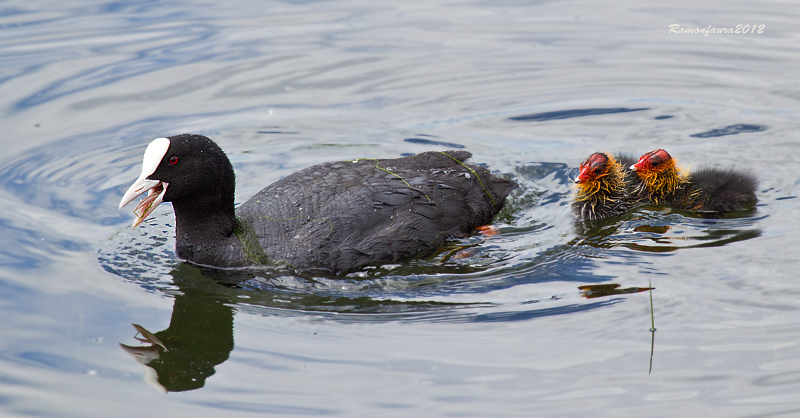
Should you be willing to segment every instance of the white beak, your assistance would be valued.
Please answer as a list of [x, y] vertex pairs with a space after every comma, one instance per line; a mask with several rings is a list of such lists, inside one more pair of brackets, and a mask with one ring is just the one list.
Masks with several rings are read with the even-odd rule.
[[631, 165], [630, 168], [632, 171], [637, 171], [635, 163], [634, 165]]
[[142, 172], [139, 177], [130, 187], [122, 197], [119, 207], [120, 209], [145, 192], [148, 192], [147, 197], [140, 202], [133, 211], [136, 217], [131, 227], [136, 227], [160, 205], [167, 190], [168, 183], [149, 179], [147, 178], [154, 173], [167, 151], [170, 145], [169, 139], [165, 138], [157, 138], [149, 144], [145, 152], [143, 160]]

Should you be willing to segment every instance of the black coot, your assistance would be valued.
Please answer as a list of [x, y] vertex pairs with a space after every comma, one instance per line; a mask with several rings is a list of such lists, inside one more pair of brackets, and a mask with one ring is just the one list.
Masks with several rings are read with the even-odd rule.
[[268, 186], [238, 208], [234, 208], [234, 172], [230, 162], [218, 145], [205, 136], [186, 134], [153, 140], [145, 152], [141, 175], [122, 197], [120, 208], [145, 192], [147, 196], [135, 209], [137, 227], [162, 201], [172, 202], [176, 220], [176, 252], [179, 257], [198, 264], [222, 267], [234, 267], [264, 264], [281, 264], [303, 271], [317, 271], [333, 274], [344, 274], [366, 265], [396, 262], [439, 247], [449, 238], [468, 236], [476, 227], [488, 224], [501, 208], [508, 193], [518, 186], [514, 182], [492, 175], [484, 168], [463, 164], [472, 155], [465, 151], [427, 152], [415, 156], [395, 159], [367, 159], [322, 164], [306, 168]]
[[753, 206], [757, 201], [756, 193], [757, 179], [750, 173], [732, 169], [702, 169], [689, 174], [681, 173], [674, 158], [665, 150], [659, 149], [642, 155], [638, 161], [630, 167], [641, 178], [647, 198], [654, 203], [668, 205], [681, 210], [715, 213], [723, 213], [747, 209]]
[[638, 177], [625, 168], [635, 162], [633, 157], [622, 155], [613, 156], [605, 153], [594, 153], [581, 163], [578, 176], [575, 180], [577, 190], [573, 197], [572, 208], [575, 215], [582, 220], [595, 220], [623, 214], [642, 202], [641, 181]]

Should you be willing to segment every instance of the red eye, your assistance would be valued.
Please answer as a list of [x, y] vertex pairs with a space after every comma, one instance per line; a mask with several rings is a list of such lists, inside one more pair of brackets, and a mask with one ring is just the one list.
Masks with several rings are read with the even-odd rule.
[[169, 164], [174, 165], [178, 163], [178, 157], [176, 156], [171, 156], [169, 160]]

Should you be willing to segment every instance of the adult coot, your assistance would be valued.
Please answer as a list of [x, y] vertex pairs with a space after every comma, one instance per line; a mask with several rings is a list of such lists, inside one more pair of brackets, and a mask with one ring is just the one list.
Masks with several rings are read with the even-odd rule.
[[575, 181], [577, 190], [573, 198], [572, 207], [573, 211], [577, 217], [583, 220], [594, 220], [624, 214], [642, 201], [643, 195], [639, 186], [641, 182], [638, 177], [625, 168], [634, 162], [634, 158], [626, 155], [619, 155], [615, 157], [605, 153], [594, 153], [580, 164], [579, 173]]
[[664, 204], [683, 210], [702, 212], [722, 213], [746, 209], [753, 206], [757, 201], [755, 190], [757, 186], [757, 180], [752, 174], [734, 169], [702, 169], [690, 174], [683, 174], [677, 166], [674, 158], [665, 150], [659, 149], [642, 155], [638, 161], [630, 167], [640, 177], [645, 192], [650, 201], [657, 204]]
[[218, 145], [205, 136], [186, 134], [153, 140], [145, 151], [141, 174], [121, 199], [120, 209], [142, 193], [149, 193], [135, 208], [136, 219], [133, 226], [137, 226], [163, 201], [172, 202], [176, 220], [176, 252], [179, 257], [198, 264], [222, 267], [234, 267], [264, 264], [283, 264], [301, 271], [313, 270], [340, 275], [370, 264], [396, 262], [439, 247], [449, 238], [466, 236], [479, 226], [487, 224], [501, 208], [508, 193], [518, 186], [514, 182], [492, 175], [484, 168], [463, 164], [472, 155], [465, 151], [427, 152], [410, 157], [394, 159], [365, 159], [316, 165], [290, 175], [267, 187], [236, 209], [234, 205], [235, 176], [231, 163]]

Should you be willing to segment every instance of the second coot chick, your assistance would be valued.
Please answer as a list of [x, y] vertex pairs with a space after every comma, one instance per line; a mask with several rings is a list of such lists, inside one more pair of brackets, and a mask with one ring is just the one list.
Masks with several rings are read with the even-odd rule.
[[683, 174], [677, 166], [674, 158], [665, 150], [659, 149], [642, 155], [637, 163], [629, 167], [641, 178], [645, 194], [652, 203], [668, 205], [678, 209], [701, 212], [724, 213], [746, 209], [753, 206], [757, 201], [756, 193], [757, 179], [751, 174], [743, 171], [731, 169], [702, 169], [690, 174]]
[[575, 181], [577, 189], [572, 202], [572, 209], [576, 216], [583, 220], [592, 220], [621, 215], [627, 212], [642, 201], [642, 197], [640, 184], [641, 180], [624, 168], [635, 162], [632, 157], [624, 155], [611, 156], [605, 153], [594, 153], [581, 163], [578, 176]]
[[410, 157], [391, 159], [366, 159], [316, 165], [290, 175], [265, 188], [235, 210], [234, 203], [234, 173], [231, 163], [218, 145], [205, 136], [184, 134], [152, 141], [145, 152], [141, 175], [122, 197], [120, 208], [147, 191], [147, 197], [136, 207], [134, 227], [140, 223], [163, 201], [172, 202], [176, 220], [176, 252], [179, 257], [198, 264], [222, 267], [238, 267], [265, 264], [280, 264], [300, 270], [340, 275], [370, 264], [392, 263], [438, 248], [449, 238], [468, 236], [476, 227], [488, 224], [501, 208], [507, 195], [518, 184], [490, 174], [485, 168], [464, 164], [471, 154], [465, 151], [428, 152]]

